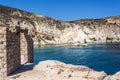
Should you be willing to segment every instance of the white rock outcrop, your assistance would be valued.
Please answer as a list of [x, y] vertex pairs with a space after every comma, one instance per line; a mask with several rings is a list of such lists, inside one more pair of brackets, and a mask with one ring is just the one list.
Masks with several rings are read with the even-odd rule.
[[39, 63], [39, 64], [34, 67], [34, 71], [35, 70], [41, 71], [46, 73], [46, 77], [47, 79], [45, 80], [103, 80], [107, 75], [106, 73], [102, 71], [103, 72], [98, 72], [91, 69], [85, 66], [77, 66], [69, 64], [67, 64], [57, 61], [51, 60], [47, 60], [49, 61], [43, 61]]
[[43, 61], [38, 63], [38, 64], [34, 66], [33, 70], [30, 70], [16, 74], [7, 78], [7, 80], [120, 80], [120, 72], [115, 73], [117, 74], [111, 75], [107, 75], [105, 72], [101, 71], [103, 72], [94, 71], [94, 70], [89, 68], [85, 66], [79, 65], [66, 64], [59, 61], [51, 60], [46, 60], [48, 61]]

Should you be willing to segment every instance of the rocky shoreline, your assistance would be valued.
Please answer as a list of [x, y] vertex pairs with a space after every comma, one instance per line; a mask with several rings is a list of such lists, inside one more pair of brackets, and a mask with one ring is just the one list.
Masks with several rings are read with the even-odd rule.
[[[72, 21], [67, 22], [58, 20], [48, 17], [40, 15], [35, 14], [17, 9], [4, 6], [1, 5], [0, 8], [0, 24], [6, 26], [6, 24], [9, 24], [10, 27], [14, 27], [18, 26], [21, 28], [20, 29], [24, 30], [28, 29], [28, 34], [32, 37], [34, 44], [54, 44], [73, 43], [77, 43], [77, 42], [81, 43], [88, 42], [86, 43], [93, 42], [120, 42], [120, 16], [116, 16], [103, 18], [99, 19], [84, 19]], [[101, 72], [95, 71], [85, 66], [78, 66], [67, 64], [57, 61], [52, 61], [48, 60], [50, 61], [45, 61], [41, 62], [32, 69], [28, 70], [29, 67], [26, 68], [27, 70], [24, 71], [19, 73], [12, 76], [9, 76], [7, 80], [120, 80], [120, 72], [115, 73], [117, 74], [112, 75], [108, 75], [104, 72]], [[75, 44], [78, 45], [80, 44]]]
[[7, 80], [120, 80], [120, 72], [115, 73], [117, 74], [112, 75], [108, 75], [103, 71], [99, 72], [89, 68], [85, 66], [79, 65], [81, 66], [76, 65], [68, 64], [63, 63], [63, 62], [52, 60], [46, 60], [48, 61], [43, 61], [38, 63], [38, 64], [34, 66], [32, 70], [25, 71], [11, 76], [9, 76]]

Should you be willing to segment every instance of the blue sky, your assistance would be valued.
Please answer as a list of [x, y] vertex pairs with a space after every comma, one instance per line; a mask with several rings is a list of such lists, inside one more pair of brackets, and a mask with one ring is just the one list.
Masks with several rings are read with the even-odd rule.
[[54, 18], [61, 20], [68, 21], [80, 19], [85, 18], [100, 18], [110, 16], [120, 16], [120, 0], [0, 0], [0, 5], [4, 5], [20, 9], [35, 13], [40, 14]]

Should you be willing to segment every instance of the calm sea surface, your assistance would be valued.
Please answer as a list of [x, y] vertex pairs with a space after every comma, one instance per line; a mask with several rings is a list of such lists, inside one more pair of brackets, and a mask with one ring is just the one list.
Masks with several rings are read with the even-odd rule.
[[39, 47], [35, 47], [34, 50], [34, 62], [37, 63], [40, 61], [49, 60], [58, 60], [63, 62], [66, 63], [77, 65], [85, 65], [95, 70], [100, 71], [104, 71], [108, 74], [113, 74], [117, 72], [118, 71], [120, 71], [120, 43], [105, 43], [107, 44], [103, 43], [105, 44], [90, 44], [86, 47], [74, 46], [53, 46]]

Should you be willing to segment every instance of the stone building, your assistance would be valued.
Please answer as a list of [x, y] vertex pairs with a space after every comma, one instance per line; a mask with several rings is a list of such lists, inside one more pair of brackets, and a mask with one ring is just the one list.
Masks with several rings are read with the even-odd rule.
[[6, 76], [7, 76], [11, 73], [15, 71], [16, 69], [20, 68], [21, 65], [27, 63], [32, 63], [33, 61], [33, 42], [32, 38], [28, 35], [28, 31], [27, 29], [25, 30], [21, 30], [19, 26], [2, 25], [0, 25], [0, 26], [0, 80], [4, 80]]

